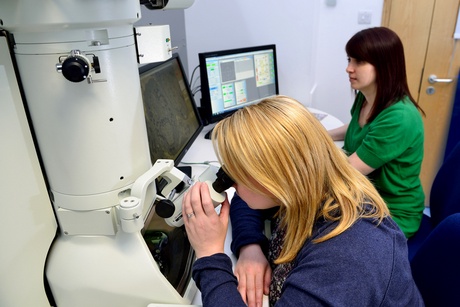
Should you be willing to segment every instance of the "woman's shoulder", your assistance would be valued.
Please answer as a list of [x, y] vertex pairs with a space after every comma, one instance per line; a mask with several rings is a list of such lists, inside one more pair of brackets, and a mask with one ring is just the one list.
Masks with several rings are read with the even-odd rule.
[[341, 254], [347, 254], [353, 259], [360, 258], [365, 259], [370, 257], [375, 259], [379, 257], [384, 261], [388, 261], [388, 253], [407, 253], [406, 240], [404, 234], [397, 225], [390, 217], [386, 217], [381, 222], [372, 218], [360, 218], [350, 227], [342, 233], [330, 239], [320, 243], [314, 243], [314, 240], [319, 238], [332, 230], [336, 226], [338, 222], [321, 222], [314, 235], [305, 245], [303, 249], [306, 255], [314, 250], [333, 255], [334, 251], [341, 250]]
[[401, 113], [415, 115], [418, 117], [422, 117], [419, 111], [415, 105], [410, 99], [407, 95], [405, 97], [397, 101], [393, 104], [382, 111], [382, 113]]
[[392, 105], [383, 110], [376, 118], [373, 123], [373, 125], [380, 125], [386, 123], [398, 123], [401, 127], [412, 127], [423, 126], [422, 116], [420, 112], [411, 100], [407, 96]]
[[[391, 218], [387, 217], [379, 223], [375, 220], [368, 218], [361, 218], [344, 232], [337, 236], [321, 243], [307, 242], [299, 254], [291, 275], [292, 281], [296, 280], [298, 282], [305, 279], [314, 279], [319, 285], [313, 289], [305, 289], [310, 293], [329, 287], [332, 281], [340, 281], [342, 285], [334, 284], [345, 291], [340, 291], [339, 301], [353, 302], [357, 299], [362, 302], [368, 302], [363, 305], [385, 305], [389, 306], [400, 303], [402, 293], [407, 293], [407, 302], [420, 300], [410, 273], [410, 266], [408, 260], [406, 239], [401, 231]], [[329, 231], [335, 222], [323, 222], [316, 235], [320, 236], [322, 232]], [[316, 278], [321, 275], [321, 279]], [[407, 303], [402, 305], [412, 305]]]

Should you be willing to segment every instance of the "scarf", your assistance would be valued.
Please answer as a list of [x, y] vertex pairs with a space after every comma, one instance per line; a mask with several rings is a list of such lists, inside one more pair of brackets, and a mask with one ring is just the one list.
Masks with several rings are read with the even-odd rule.
[[275, 221], [272, 229], [275, 229], [269, 242], [268, 260], [271, 265], [272, 271], [272, 279], [270, 285], [269, 299], [269, 303], [270, 307], [273, 307], [280, 297], [284, 283], [287, 277], [291, 271], [293, 267], [293, 262], [286, 263], [280, 264], [274, 264], [274, 262], [279, 256], [281, 252], [285, 237], [285, 228], [281, 227], [280, 220], [278, 216]]

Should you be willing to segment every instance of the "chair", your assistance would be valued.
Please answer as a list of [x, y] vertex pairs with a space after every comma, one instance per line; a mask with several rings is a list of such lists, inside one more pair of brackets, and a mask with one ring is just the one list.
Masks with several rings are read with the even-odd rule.
[[451, 215], [438, 224], [434, 230], [428, 236], [411, 261], [412, 274], [415, 281], [427, 307], [433, 306], [436, 307], [440, 306], [444, 307], [459, 306], [460, 302], [460, 213], [456, 213]]
[[442, 221], [451, 214], [460, 212], [460, 143], [459, 141], [444, 162], [437, 174], [432, 185], [430, 196], [430, 207], [431, 217], [424, 214], [422, 220], [420, 227], [416, 234], [408, 240], [408, 244], [409, 260], [411, 260], [415, 255], [420, 247], [433, 229]]

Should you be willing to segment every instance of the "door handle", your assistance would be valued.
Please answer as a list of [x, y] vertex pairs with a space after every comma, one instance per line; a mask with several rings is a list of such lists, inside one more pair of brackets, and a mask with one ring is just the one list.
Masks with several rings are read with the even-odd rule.
[[439, 78], [439, 80], [436, 75], [430, 75], [428, 79], [428, 81], [430, 84], [439, 83], [449, 83], [453, 82], [453, 79], [443, 79]]

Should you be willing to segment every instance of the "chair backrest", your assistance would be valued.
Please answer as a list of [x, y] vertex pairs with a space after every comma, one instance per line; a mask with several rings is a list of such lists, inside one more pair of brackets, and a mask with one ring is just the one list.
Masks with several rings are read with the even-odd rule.
[[432, 226], [435, 227], [445, 218], [451, 214], [460, 212], [460, 141], [445, 160], [438, 172], [435, 178], [431, 189], [430, 198], [430, 209]]
[[449, 216], [440, 223], [430, 234], [411, 261], [412, 274], [427, 307], [432, 306], [458, 306], [460, 299], [460, 212]]

